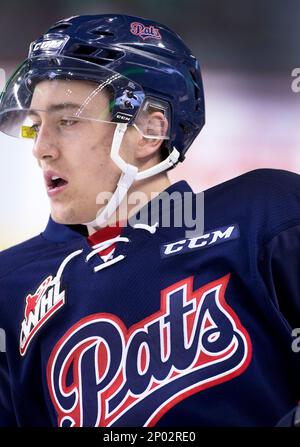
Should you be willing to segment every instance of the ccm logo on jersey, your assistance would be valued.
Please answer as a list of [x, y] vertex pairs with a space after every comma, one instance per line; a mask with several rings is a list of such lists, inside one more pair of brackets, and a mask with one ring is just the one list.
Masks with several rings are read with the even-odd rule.
[[239, 375], [248, 367], [252, 353], [251, 342], [248, 334], [234, 311], [225, 300], [225, 293], [230, 276], [229, 274], [194, 290], [193, 285], [193, 277], [186, 278], [161, 291], [161, 302], [160, 309], [127, 329], [123, 321], [114, 314], [106, 313], [93, 314], [80, 320], [68, 330], [53, 348], [47, 366], [47, 381], [50, 395], [57, 414], [57, 426], [108, 426], [112, 427], [139, 426], [154, 426], [161, 417], [174, 405], [193, 394], [230, 380]]
[[239, 236], [239, 230], [238, 225], [234, 224], [234, 225], [227, 226], [212, 230], [210, 232], [197, 237], [180, 240], [175, 241], [168, 244], [164, 244], [161, 248], [161, 257], [163, 258], [175, 255], [182, 254], [199, 249], [210, 247], [230, 240], [237, 239]]

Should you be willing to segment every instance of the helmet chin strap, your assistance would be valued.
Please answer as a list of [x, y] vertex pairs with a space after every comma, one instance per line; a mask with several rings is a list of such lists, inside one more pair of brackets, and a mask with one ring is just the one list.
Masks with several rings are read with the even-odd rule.
[[122, 141], [128, 125], [124, 123], [119, 123], [116, 127], [113, 138], [111, 150], [111, 157], [115, 164], [120, 168], [122, 172], [115, 191], [105, 207], [95, 219], [89, 222], [82, 223], [92, 230], [95, 231], [101, 227], [104, 227], [112, 215], [120, 205], [134, 181], [145, 179], [162, 172], [171, 167], [177, 164], [180, 154], [178, 150], [174, 147], [172, 151], [166, 159], [154, 166], [143, 171], [139, 172], [137, 167], [125, 162], [119, 154], [120, 146], [121, 148]]

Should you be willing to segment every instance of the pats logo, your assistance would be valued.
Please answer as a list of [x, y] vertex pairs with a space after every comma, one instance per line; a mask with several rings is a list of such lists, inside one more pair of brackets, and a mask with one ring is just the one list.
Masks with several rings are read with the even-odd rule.
[[230, 276], [226, 276], [205, 285], [197, 290], [193, 290], [193, 277], [187, 278], [174, 284], [161, 292], [161, 309], [128, 329], [116, 315], [105, 313], [94, 314], [82, 319], [68, 330], [55, 346], [50, 356], [47, 367], [47, 380], [49, 392], [57, 414], [57, 426], [110, 426], [153, 426], [170, 408], [191, 395], [230, 380], [239, 375], [248, 367], [252, 353], [251, 341], [248, 334], [235, 313], [225, 300], [225, 292]]
[[153, 26], [146, 26], [141, 23], [137, 22], [133, 22], [130, 26], [130, 32], [134, 35], [136, 35], [142, 38], [143, 40], [151, 38], [158, 39], [162, 39], [161, 35], [158, 28], [156, 28]]
[[24, 356], [32, 339], [37, 332], [56, 311], [64, 305], [65, 301], [65, 290], [60, 291], [61, 276], [65, 267], [70, 260], [82, 252], [82, 250], [78, 250], [67, 256], [61, 264], [58, 270], [57, 274], [54, 278], [50, 275], [45, 278], [34, 294], [28, 294], [25, 301], [25, 305], [24, 318], [21, 324], [20, 343], [20, 354]]

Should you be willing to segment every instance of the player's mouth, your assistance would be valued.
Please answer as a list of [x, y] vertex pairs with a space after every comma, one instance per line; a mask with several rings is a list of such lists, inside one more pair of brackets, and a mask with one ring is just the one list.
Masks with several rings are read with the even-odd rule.
[[63, 191], [66, 187], [68, 183], [68, 181], [58, 173], [53, 171], [46, 171], [44, 172], [44, 176], [48, 197], [52, 197], [58, 194]]

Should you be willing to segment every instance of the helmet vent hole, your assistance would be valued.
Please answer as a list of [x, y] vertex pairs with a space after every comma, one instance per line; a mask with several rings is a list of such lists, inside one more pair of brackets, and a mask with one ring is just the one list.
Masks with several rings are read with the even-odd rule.
[[95, 52], [96, 50], [96, 48], [92, 46], [80, 45], [75, 45], [69, 50], [75, 55], [89, 55]]
[[201, 105], [199, 100], [196, 104], [195, 110], [198, 111], [201, 109]]
[[110, 37], [114, 36], [114, 33], [109, 31], [107, 31], [100, 29], [93, 29], [95, 30], [91, 30], [90, 33], [95, 35], [107, 37]]
[[84, 55], [87, 61], [87, 56], [91, 56], [89, 58], [90, 62], [94, 62], [100, 65], [105, 65], [113, 61], [118, 59], [124, 55], [124, 52], [117, 50], [103, 48], [99, 50], [99, 48], [93, 46], [85, 45], [80, 45], [76, 44], [70, 49], [70, 53], [75, 56], [79, 57]]
[[199, 88], [197, 82], [195, 75], [191, 69], [190, 72], [189, 70], [192, 80], [192, 81], [194, 88], [194, 96], [196, 101], [195, 110], [198, 111], [201, 107], [201, 93]]
[[73, 24], [70, 23], [59, 23], [55, 25], [50, 28], [48, 32], [51, 31], [55, 31], [53, 30], [60, 32], [58, 31], [63, 31], [67, 28]]
[[123, 51], [105, 48], [104, 48], [97, 52], [97, 57], [111, 61], [118, 59], [124, 55], [124, 53]]

